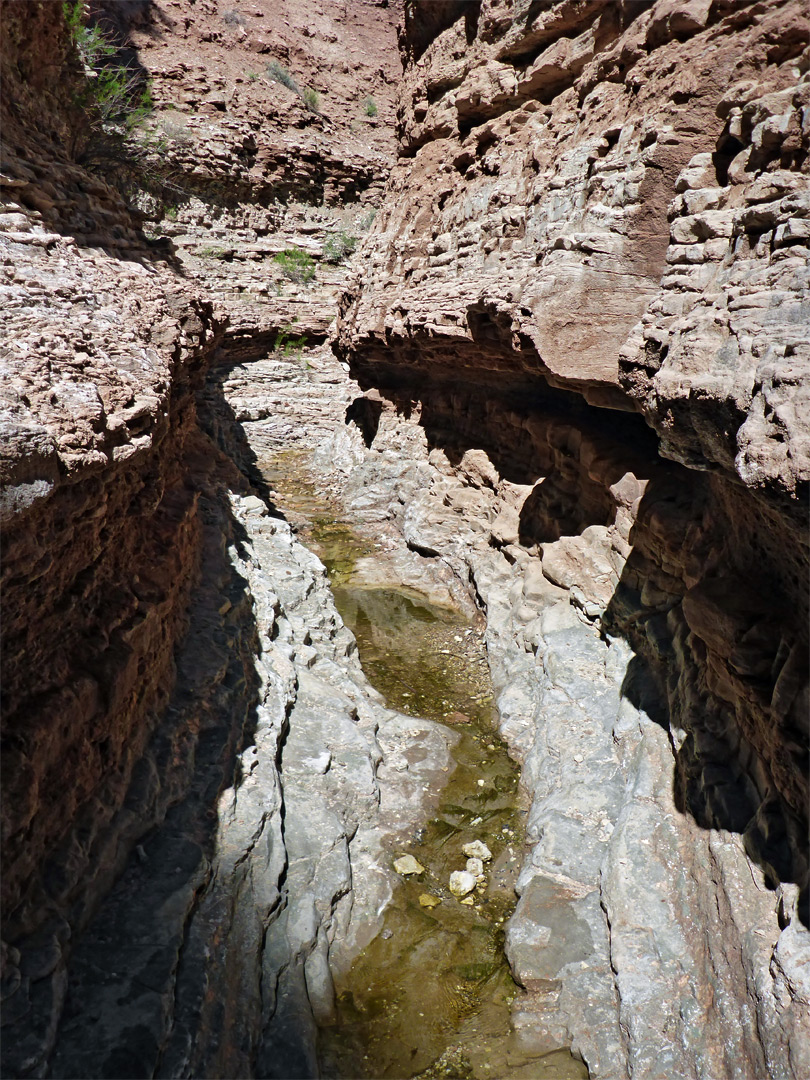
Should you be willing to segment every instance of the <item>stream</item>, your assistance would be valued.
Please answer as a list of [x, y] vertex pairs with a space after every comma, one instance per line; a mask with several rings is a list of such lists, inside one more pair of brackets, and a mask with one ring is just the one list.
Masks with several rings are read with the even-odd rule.
[[[413, 834], [408, 844], [390, 850], [391, 861], [412, 855], [419, 872], [405, 874], [386, 913], [383, 929], [355, 959], [349, 972], [336, 980], [337, 1005], [334, 1023], [320, 1030], [320, 1075], [331, 1078], [460, 1078], [586, 1078], [587, 1069], [564, 1050], [540, 1058], [523, 1052], [510, 1025], [511, 1004], [520, 990], [513, 980], [503, 952], [504, 926], [517, 902], [514, 889], [521, 863], [523, 822], [518, 769], [499, 737], [481, 618], [473, 622], [457, 611], [434, 604], [412, 588], [363, 584], [356, 571], [358, 562], [374, 558], [375, 544], [344, 520], [307, 476], [305, 454], [278, 454], [262, 469], [281, 510], [294, 524], [302, 541], [319, 555], [327, 568], [339, 614], [355, 635], [365, 674], [391, 708], [451, 726], [458, 737], [453, 753], [454, 764], [435, 816]], [[477, 840], [486, 846], [483, 870], [472, 893], [460, 899], [449, 890], [450, 873], [468, 868], [463, 847]]]

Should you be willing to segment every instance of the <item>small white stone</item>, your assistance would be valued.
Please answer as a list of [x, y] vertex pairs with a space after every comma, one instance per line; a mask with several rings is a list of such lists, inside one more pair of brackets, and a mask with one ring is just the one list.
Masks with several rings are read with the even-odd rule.
[[466, 865], [466, 872], [473, 875], [477, 878], [483, 875], [484, 866], [482, 860], [479, 858], [468, 858]]
[[449, 885], [450, 891], [456, 896], [460, 898], [466, 896], [474, 890], [476, 885], [476, 879], [474, 875], [465, 871], [455, 871], [450, 875]]
[[323, 775], [329, 770], [332, 760], [332, 755], [329, 750], [325, 750], [316, 756], [305, 758], [302, 764], [311, 772], [318, 775]]
[[478, 859], [484, 862], [491, 860], [492, 854], [486, 844], [479, 840], [466, 843], [462, 847], [462, 853], [471, 859]]

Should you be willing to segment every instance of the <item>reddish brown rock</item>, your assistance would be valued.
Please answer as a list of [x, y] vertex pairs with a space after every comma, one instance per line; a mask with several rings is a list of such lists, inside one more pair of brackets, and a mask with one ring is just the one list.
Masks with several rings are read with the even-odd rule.
[[[531, 992], [514, 1014], [528, 1045], [586, 1047], [594, 1075], [806, 1074], [807, 726], [807, 22], [801, 3], [690, 0], [437, 3], [406, 3], [401, 44], [407, 67], [398, 109], [400, 155], [357, 280], [343, 300], [339, 348], [370, 393], [350, 407], [367, 445], [425, 452], [390, 508], [413, 550], [473, 573], [488, 609], [503, 726], [537, 799], [511, 955]], [[106, 28], [130, 39], [158, 103], [145, 153], [155, 182], [132, 211], [114, 188], [76, 162], [77, 126], [68, 91], [81, 74], [67, 49], [60, 3], [7, 7], [3, 65], [5, 310], [10, 343], [4, 392], [4, 792], [7, 1016], [21, 1037], [5, 1040], [22, 1072], [46, 1069], [65, 995], [69, 928], [80, 929], [135, 841], [188, 786], [187, 771], [226, 699], [236, 718], [200, 782], [209, 811], [244, 733], [258, 648], [250, 598], [222, 549], [244, 533], [217, 492], [216, 472], [243, 486], [198, 428], [193, 395], [212, 346], [226, 363], [267, 350], [281, 329], [322, 340], [347, 270], [325, 259], [327, 239], [355, 227], [380, 194], [391, 151], [394, 9], [375, 4], [257, 2], [244, 10], [183, 2], [91, 7]], [[131, 1043], [153, 1070], [168, 1014], [177, 1017], [167, 1061], [187, 1063], [196, 997], [172, 995], [187, 914], [206, 873], [206, 833], [197, 818], [165, 846], [186, 878], [162, 952], [138, 955], [122, 980], [138, 999], [163, 994], [149, 1037], [130, 1026], [125, 997], [86, 979], [87, 999], [116, 1013], [104, 1044], [120, 1072]], [[237, 904], [224, 935], [240, 968], [207, 956], [223, 897], [211, 892], [191, 937], [238, 1033], [220, 1042], [217, 993], [204, 1002], [206, 1034], [192, 1056], [220, 1073], [255, 1060], [260, 994], [241, 1005], [242, 956], [252, 956], [251, 983], [285, 854], [276, 846], [265, 896]], [[287, 281], [273, 257], [294, 244], [318, 264], [314, 284]], [[321, 94], [320, 113], [264, 71], [270, 58]], [[59, 1063], [93, 1056], [80, 1023], [67, 1032]], [[620, 690], [612, 686], [622, 636], [635, 650]], [[248, 421], [268, 414], [247, 388], [233, 406]], [[258, 597], [265, 588], [249, 550], [239, 565]], [[240, 824], [234, 866], [260, 833]], [[535, 740], [535, 716], [548, 716], [550, 745]], [[564, 856], [573, 879], [542, 878]], [[210, 432], [218, 437], [229, 416], [209, 409]], [[252, 447], [227, 446], [248, 473]], [[362, 110], [366, 93], [379, 105], [378, 122]], [[87, 947], [111, 951], [104, 927]], [[141, 757], [161, 718], [171, 725]], [[328, 985], [316, 1005], [328, 1014]]]
[[[407, 63], [398, 110], [401, 153], [359, 277], [342, 301], [338, 349], [362, 385], [389, 398], [400, 415], [418, 418], [431, 449], [451, 467], [472, 450], [486, 450], [501, 480], [529, 490], [516, 507], [497, 503], [490, 540], [517, 564], [534, 554], [551, 586], [567, 589], [573, 607], [631, 643], [636, 654], [623, 692], [667, 726], [674, 750], [672, 790], [685, 827], [739, 833], [770, 887], [799, 885], [801, 920], [808, 921], [807, 783], [808, 445], [810, 366], [807, 204], [810, 188], [807, 100], [810, 32], [804, 5], [693, 2], [428, 5], [415, 1], [407, 5], [403, 49]], [[638, 1070], [654, 1075], [636, 956], [623, 973], [619, 924], [634, 917], [605, 893], [602, 903], [615, 925], [615, 971]], [[416, 550], [445, 551], [449, 525], [418, 528], [426, 499], [407, 518]], [[797, 991], [791, 1020], [776, 1040], [791, 1040], [792, 1075], [799, 1075], [808, 1050], [797, 1034], [803, 991]], [[525, 597], [517, 614], [529, 643], [540, 635]], [[526, 699], [518, 693], [507, 723], [522, 733]], [[717, 957], [726, 949], [721, 930], [706, 947]], [[754, 1063], [761, 1051], [752, 1045], [739, 1053]]]

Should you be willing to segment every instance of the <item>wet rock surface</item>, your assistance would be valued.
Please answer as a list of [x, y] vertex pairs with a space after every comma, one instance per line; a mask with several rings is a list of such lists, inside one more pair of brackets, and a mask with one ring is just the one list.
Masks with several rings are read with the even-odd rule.
[[[467, 591], [448, 566], [410, 553], [394, 523], [382, 528], [373, 507], [340, 498], [355, 461], [364, 455], [357, 428], [341, 426], [346, 392], [353, 390], [327, 350], [308, 352], [306, 365], [277, 356], [230, 370], [222, 386], [228, 399], [244, 401], [245, 379], [250, 378], [250, 393], [267, 400], [267, 387], [284, 385], [286, 400], [307, 400], [318, 415], [300, 435], [302, 449], [290, 451], [286, 435], [269, 416], [246, 425], [275, 495], [302, 537], [317, 548], [327, 565], [339, 610], [356, 634], [361, 662], [386, 699], [416, 718], [422, 715], [449, 723], [452, 755], [440, 801], [420, 827], [400, 836], [387, 858], [404, 885], [390, 897], [381, 934], [370, 926], [360, 939], [336, 939], [329, 953], [337, 991], [336, 1012], [321, 1027], [319, 1058], [322, 1075], [370, 1077], [411, 1075], [456, 1049], [470, 1076], [488, 1076], [485, 1064], [506, 1076], [539, 1055], [514, 1050], [510, 1042], [509, 1003], [517, 991], [502, 957], [502, 926], [514, 904], [521, 829], [516, 807], [517, 774], [497, 738], [480, 619], [466, 595], [467, 616], [453, 601]], [[377, 733], [386, 757], [377, 771], [381, 795], [381, 820], [402, 818], [400, 807], [411, 764], [426, 752], [407, 725], [395, 739]], [[468, 864], [463, 846], [491, 855], [482, 835], [499, 854], [491, 876], [476, 872], [464, 894], [453, 893], [453, 871]], [[580, 1076], [581, 1064], [563, 1054], [564, 1075]], [[311, 395], [313, 385], [321, 388], [315, 403]]]

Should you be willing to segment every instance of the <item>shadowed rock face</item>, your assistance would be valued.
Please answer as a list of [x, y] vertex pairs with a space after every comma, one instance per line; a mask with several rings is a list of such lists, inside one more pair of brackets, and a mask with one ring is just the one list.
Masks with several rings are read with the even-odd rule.
[[[218, 337], [210, 306], [185, 290], [147, 244], [118, 192], [71, 161], [67, 149], [72, 123], [69, 102], [78, 77], [67, 49], [60, 6], [44, 4], [33, 13], [14, 4], [4, 14], [7, 36], [3, 60], [5, 198], [19, 202], [18, 213], [6, 216], [5, 367], [2, 408], [4, 857], [3, 894], [5, 926], [11, 936], [34, 930], [65, 904], [74, 903], [95, 873], [91, 851], [106, 848], [110, 871], [117, 863], [116, 827], [106, 831], [126, 794], [132, 773], [175, 682], [174, 645], [184, 635], [190, 592], [198, 573], [201, 549], [198, 491], [189, 479], [197, 446], [194, 396], [201, 365]], [[103, 221], [108, 246], [90, 246]], [[81, 819], [82, 841], [66, 839]], [[40, 139], [30, 139], [35, 116]]]

